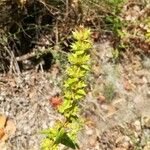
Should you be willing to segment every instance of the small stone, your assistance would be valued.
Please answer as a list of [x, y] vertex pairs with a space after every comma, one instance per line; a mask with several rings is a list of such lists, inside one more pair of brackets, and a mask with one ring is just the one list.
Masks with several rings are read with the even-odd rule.
[[147, 77], [143, 77], [142, 79], [144, 84], [147, 84], [148, 82], [146, 78]]
[[119, 147], [123, 148], [128, 149], [130, 145], [130, 138], [127, 136], [123, 136], [119, 137], [116, 141], [116, 145]]
[[141, 124], [139, 120], [136, 120], [134, 123], [134, 124], [136, 131], [141, 131]]
[[146, 57], [145, 58], [143, 62], [143, 65], [145, 68], [150, 69], [150, 59]]
[[94, 134], [94, 131], [92, 129], [88, 129], [86, 132], [87, 136], [88, 134], [89, 136]]
[[147, 97], [150, 98], [150, 91], [147, 92]]
[[96, 139], [95, 138], [91, 138], [89, 142], [90, 146], [95, 147], [96, 143]]
[[4, 99], [4, 97], [2, 96], [0, 96], [0, 101], [3, 101]]
[[101, 107], [104, 111], [108, 111], [108, 105], [106, 104], [102, 104]]
[[147, 128], [150, 128], [150, 116], [143, 116], [142, 119], [142, 125]]

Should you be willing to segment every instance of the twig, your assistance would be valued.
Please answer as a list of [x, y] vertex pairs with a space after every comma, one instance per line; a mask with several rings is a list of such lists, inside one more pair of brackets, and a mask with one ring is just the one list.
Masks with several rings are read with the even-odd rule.
[[[46, 53], [53, 52], [49, 50], [51, 49], [47, 49], [46, 51], [46, 49], [43, 51], [38, 51], [34, 52], [36, 51], [29, 53], [28, 53], [24, 55], [16, 57], [16, 61], [22, 61], [27, 60], [31, 58], [35, 57], [39, 54], [37, 53]], [[58, 49], [60, 48], [55, 49], [55, 48], [53, 49], [64, 54], [68, 54], [64, 51]]]
[[149, 4], [141, 11], [140, 12], [138, 18], [143, 19], [141, 18], [145, 15], [143, 14], [148, 14], [146, 13], [150, 12], [150, 4]]

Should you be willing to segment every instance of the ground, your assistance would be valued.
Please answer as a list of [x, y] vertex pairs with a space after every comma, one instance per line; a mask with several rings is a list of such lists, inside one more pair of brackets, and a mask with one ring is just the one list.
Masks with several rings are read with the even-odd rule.
[[[150, 56], [150, 47], [149, 42], [143, 42], [146, 38], [148, 27], [146, 15], [148, 16], [149, 9], [149, 5], [146, 6], [139, 2], [135, 3], [130, 1], [123, 8], [123, 13], [120, 15], [122, 20], [129, 21], [128, 25], [123, 28], [125, 35], [119, 42], [127, 43], [128, 47], [126, 48], [117, 56], [117, 50], [114, 54], [114, 47], [112, 44], [114, 39], [108, 38], [106, 33], [95, 38], [95, 42], [91, 51], [91, 71], [88, 76], [88, 83], [87, 94], [84, 100], [80, 103], [81, 115], [85, 121], [85, 125], [83, 129], [79, 134], [78, 138], [79, 150], [150, 150]], [[25, 68], [21, 73], [17, 72], [15, 73], [9, 72], [5, 74], [0, 74], [0, 150], [40, 150], [40, 143], [43, 137], [40, 133], [41, 130], [46, 129], [53, 126], [55, 121], [60, 119], [60, 114], [57, 113], [52, 101], [53, 97], [61, 93], [63, 80], [65, 73], [65, 69], [67, 62], [64, 57], [63, 59], [56, 54], [57, 61], [53, 63], [50, 69], [46, 71], [39, 67], [35, 68], [29, 65], [29, 68]], [[113, 18], [117, 22], [110, 22], [114, 25], [118, 23], [117, 18]], [[37, 49], [47, 49], [42, 46], [37, 46]], [[67, 149], [60, 145], [60, 149], [67, 150]], [[41, 43], [46, 45], [46, 41]], [[25, 57], [17, 57], [17, 59], [23, 58]], [[60, 50], [59, 52], [67, 53]], [[88, 19], [92, 19], [91, 15]], [[49, 35], [46, 39], [50, 39]]]
[[[150, 145], [150, 69], [150, 58], [145, 55], [144, 58], [140, 58], [139, 55], [134, 55], [131, 63], [130, 59], [123, 59], [122, 62], [117, 63], [113, 63], [112, 48], [109, 41], [105, 40], [94, 44], [92, 59], [92, 71], [89, 76], [89, 86], [87, 90], [88, 93], [85, 99], [81, 104], [82, 111], [82, 115], [85, 119], [85, 127], [79, 135], [79, 144], [81, 150], [132, 150], [141, 149], [148, 150]], [[51, 98], [61, 92], [62, 76], [62, 71], [55, 64], [49, 72], [45, 72], [32, 70], [24, 72], [18, 76], [9, 75], [9, 74], [0, 76], [0, 89], [1, 93], [0, 98], [0, 113], [8, 117], [7, 119], [12, 121], [16, 129], [15, 133], [9, 136], [6, 142], [1, 141], [0, 145], [2, 150], [39, 150], [39, 147], [42, 136], [40, 133], [41, 130], [52, 126], [55, 120], [59, 118], [59, 116], [51, 104]]]

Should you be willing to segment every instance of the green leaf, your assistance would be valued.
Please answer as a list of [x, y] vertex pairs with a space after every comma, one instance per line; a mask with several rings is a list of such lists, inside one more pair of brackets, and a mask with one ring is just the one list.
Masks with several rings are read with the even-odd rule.
[[73, 97], [73, 93], [70, 91], [66, 90], [64, 93], [64, 98], [68, 100], [72, 99]]
[[79, 59], [77, 55], [76, 54], [72, 54], [68, 56], [68, 58], [69, 62], [73, 64], [77, 64], [79, 62], [78, 59]]
[[79, 52], [77, 51], [82, 51], [83, 53], [87, 51], [92, 48], [92, 44], [88, 41], [78, 41], [76, 42], [71, 45], [72, 51]]
[[87, 86], [84, 81], [79, 81], [76, 85], [76, 87], [77, 89], [86, 87]]
[[125, 37], [126, 33], [119, 29], [117, 29], [117, 31], [118, 35], [122, 38]]
[[73, 38], [77, 40], [85, 40], [89, 38], [91, 34], [91, 30], [86, 28], [82, 28], [84, 29], [80, 29], [78, 32], [77, 29], [74, 33], [73, 31]]
[[77, 94], [75, 96], [75, 100], [81, 100], [83, 97], [83, 95]]
[[65, 99], [62, 105], [60, 105], [58, 109], [60, 113], [65, 113], [65, 111], [72, 107], [72, 101], [67, 99]]
[[71, 137], [71, 139], [76, 140], [77, 139], [77, 135], [78, 131], [80, 131], [83, 127], [83, 120], [79, 119], [81, 118], [76, 118], [78, 119], [72, 117], [71, 120], [71, 121], [67, 126], [70, 130], [70, 132], [68, 132], [69, 137]]
[[84, 55], [82, 58], [82, 64], [87, 63], [90, 59], [90, 55]]
[[83, 65], [88, 63], [90, 60], [90, 55], [84, 54], [86, 55], [80, 56], [75, 55], [77, 54], [73, 54], [69, 56], [68, 59], [71, 64], [79, 65]]
[[75, 66], [71, 66], [71, 67], [67, 69], [67, 74], [71, 77], [77, 78], [81, 78], [81, 77], [85, 76], [86, 71], [85, 73], [85, 71], [80, 69], [79, 67]]
[[114, 59], [118, 59], [119, 57], [119, 50], [118, 49], [114, 49], [116, 50], [112, 51], [112, 54]]
[[76, 50], [76, 55], [83, 55], [85, 52], [81, 50], [77, 51]]
[[79, 79], [77, 78], [68, 78], [64, 83], [64, 87], [66, 87], [66, 88], [71, 86], [72, 85], [74, 84], [72, 83], [78, 82]]
[[57, 136], [56, 134], [56, 139], [54, 143], [54, 144], [58, 144], [57, 145], [60, 143], [61, 143], [63, 136], [65, 133], [65, 132], [64, 128], [60, 128], [58, 131]]
[[55, 143], [54, 142], [48, 138], [47, 138], [43, 139], [43, 140], [41, 144], [41, 149], [44, 150], [58, 150], [58, 146], [53, 144]]
[[77, 94], [83, 95], [87, 95], [86, 94], [84, 90], [85, 89], [79, 89], [77, 92]]
[[64, 145], [73, 149], [76, 149], [76, 145], [72, 139], [68, 136], [66, 132], [64, 132], [59, 139], [59, 143], [63, 144]]
[[88, 71], [90, 70], [90, 67], [87, 65], [81, 65], [82, 68]]
[[77, 116], [77, 115], [79, 111], [78, 107], [75, 101], [70, 108], [66, 109], [64, 115], [66, 118], [71, 118], [69, 117], [75, 116], [73, 117]]
[[54, 136], [55, 138], [55, 136], [57, 132], [58, 131], [52, 128], [49, 129], [40, 131], [40, 133], [46, 135], [47, 138], [52, 139]]

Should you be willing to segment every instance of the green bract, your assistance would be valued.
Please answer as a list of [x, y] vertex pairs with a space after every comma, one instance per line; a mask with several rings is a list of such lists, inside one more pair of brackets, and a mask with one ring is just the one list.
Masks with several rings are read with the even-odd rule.
[[91, 34], [91, 30], [86, 28], [83, 28], [78, 31], [77, 30], [74, 32], [73, 33], [73, 38], [78, 41], [81, 41], [88, 40]]
[[89, 51], [92, 47], [92, 42], [90, 38], [91, 33], [90, 29], [83, 28], [78, 31], [73, 32], [73, 37], [76, 41], [71, 45], [71, 49], [72, 53], [68, 55], [68, 60], [70, 64], [70, 65], [66, 70], [66, 74], [67, 74], [65, 82], [64, 80], [63, 93], [63, 97], [64, 101], [63, 101], [62, 105], [59, 106], [58, 110], [64, 117], [65, 122], [63, 123], [56, 123], [54, 127], [43, 132], [46, 136], [46, 140], [43, 140], [42, 147], [43, 150], [57, 150], [59, 144], [62, 144], [73, 149], [75, 149], [79, 147], [76, 143], [77, 135], [83, 124], [83, 122], [79, 117], [80, 109], [79, 111], [78, 103], [79, 101], [84, 99], [85, 95], [86, 95], [85, 88], [87, 85], [86, 81], [87, 75], [90, 69], [90, 58]]
[[84, 53], [82, 55], [78, 55], [75, 53], [73, 54], [71, 54], [68, 58], [68, 59], [71, 64], [78, 65], [82, 65], [87, 64], [90, 60], [90, 55], [88, 55]]
[[78, 51], [79, 52], [80, 51], [84, 53], [84, 51], [88, 51], [91, 47], [91, 45], [90, 41], [78, 41], [76, 42], [71, 45], [72, 51]]
[[150, 42], [150, 20], [149, 18], [148, 27], [148, 28], [146, 32], [146, 38], [147, 42]]

